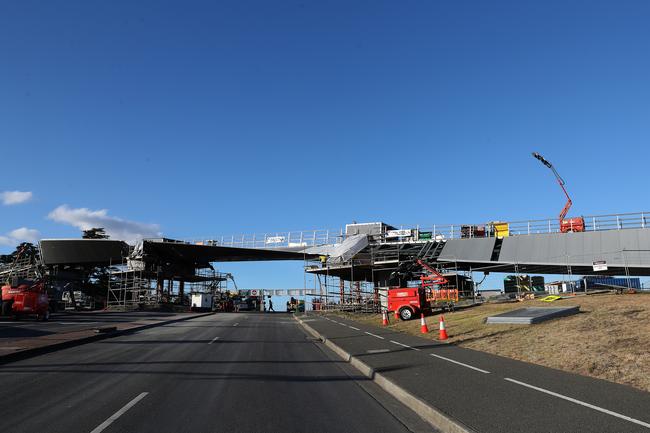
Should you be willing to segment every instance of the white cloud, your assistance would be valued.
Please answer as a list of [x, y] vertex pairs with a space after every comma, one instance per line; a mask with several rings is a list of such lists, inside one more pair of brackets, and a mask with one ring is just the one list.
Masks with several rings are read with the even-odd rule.
[[12, 205], [21, 204], [27, 202], [32, 199], [32, 192], [16, 191], [5, 191], [0, 193], [0, 198], [4, 205]]
[[23, 242], [27, 242], [34, 243], [38, 241], [40, 234], [38, 230], [34, 229], [30, 229], [25, 227], [21, 227], [10, 232], [3, 236], [0, 236], [0, 245], [11, 246], [16, 246]]
[[67, 205], [61, 205], [48, 214], [48, 218], [56, 222], [67, 224], [82, 230], [101, 227], [105, 229], [107, 234], [113, 239], [123, 240], [132, 243], [143, 238], [160, 237], [161, 235], [159, 225], [136, 222], [113, 217], [108, 215], [108, 210], [104, 209], [98, 210], [91, 210], [87, 208], [71, 208]]

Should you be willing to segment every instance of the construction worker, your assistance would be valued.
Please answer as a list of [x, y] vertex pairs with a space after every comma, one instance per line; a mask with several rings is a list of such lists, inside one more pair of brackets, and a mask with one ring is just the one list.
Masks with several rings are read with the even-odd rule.
[[271, 311], [275, 312], [274, 308], [273, 310], [273, 305], [272, 300], [270, 295], [269, 298], [269, 307], [268, 311], [271, 312]]

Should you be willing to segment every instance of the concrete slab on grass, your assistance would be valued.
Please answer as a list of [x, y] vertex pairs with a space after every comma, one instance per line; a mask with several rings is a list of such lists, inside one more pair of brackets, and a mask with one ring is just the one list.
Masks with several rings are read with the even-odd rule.
[[493, 316], [488, 317], [485, 323], [492, 324], [534, 324], [558, 317], [576, 314], [579, 312], [579, 306], [575, 306], [571, 307], [532, 307], [519, 309]]

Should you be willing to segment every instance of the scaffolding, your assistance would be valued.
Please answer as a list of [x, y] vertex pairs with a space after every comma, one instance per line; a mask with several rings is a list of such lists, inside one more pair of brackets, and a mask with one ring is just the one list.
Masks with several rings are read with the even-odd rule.
[[316, 276], [318, 289], [314, 294], [320, 296], [319, 309], [374, 313], [381, 312], [387, 308], [388, 289], [396, 287], [417, 287], [422, 285], [422, 277], [426, 279], [429, 271], [416, 264], [423, 262], [445, 277], [446, 283], [427, 287], [427, 292], [432, 304], [446, 302], [462, 303], [475, 301], [474, 284], [471, 272], [460, 271], [455, 262], [436, 262], [445, 244], [444, 240], [432, 240], [425, 243], [373, 243], [349, 260], [341, 263], [330, 263], [326, 260], [305, 260], [305, 272]]
[[142, 309], [156, 305], [158, 301], [155, 291], [151, 286], [151, 280], [145, 277], [141, 267], [127, 259], [126, 259], [109, 273], [108, 288], [106, 302], [106, 309], [110, 310], [127, 311]]
[[35, 281], [40, 279], [43, 277], [42, 266], [40, 259], [40, 251], [28, 251], [22, 250], [16, 257], [12, 263], [3, 264], [0, 268], [0, 282], [15, 286], [19, 285], [23, 281]]

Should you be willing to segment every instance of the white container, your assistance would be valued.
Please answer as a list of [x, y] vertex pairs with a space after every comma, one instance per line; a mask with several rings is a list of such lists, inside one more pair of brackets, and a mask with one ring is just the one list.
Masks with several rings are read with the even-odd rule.
[[207, 294], [195, 293], [191, 295], [191, 307], [194, 309], [211, 309], [213, 305], [212, 294]]

